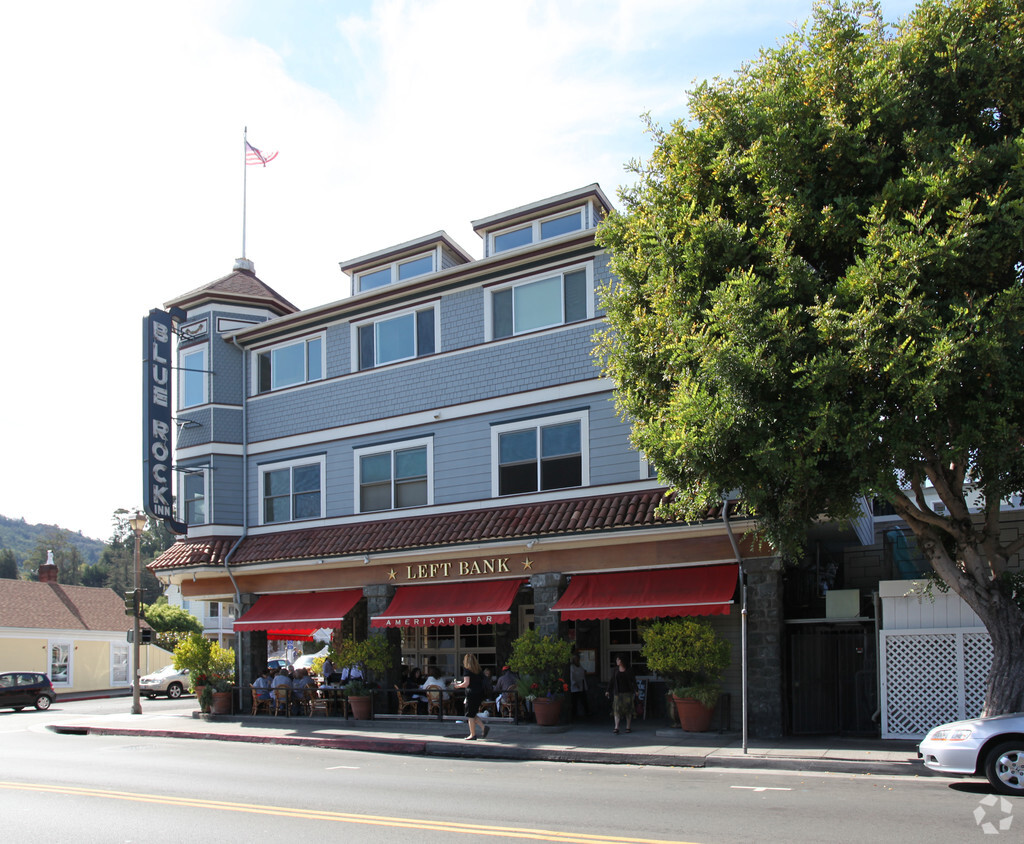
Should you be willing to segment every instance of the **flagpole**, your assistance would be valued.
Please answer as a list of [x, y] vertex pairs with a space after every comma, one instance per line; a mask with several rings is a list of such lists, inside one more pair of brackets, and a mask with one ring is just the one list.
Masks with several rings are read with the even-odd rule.
[[243, 130], [243, 214], [242, 237], [242, 250], [241, 257], [245, 260], [246, 254], [246, 216], [247, 194], [247, 126]]

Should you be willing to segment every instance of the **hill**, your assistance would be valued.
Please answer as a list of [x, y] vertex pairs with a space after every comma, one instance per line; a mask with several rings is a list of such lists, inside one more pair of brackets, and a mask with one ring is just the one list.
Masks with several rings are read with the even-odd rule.
[[[40, 541], [58, 531], [64, 530], [57, 525], [38, 524], [30, 525], [23, 519], [13, 519], [0, 515], [0, 548], [8, 548], [13, 551], [20, 566]], [[79, 532], [67, 531], [68, 541], [78, 549], [85, 564], [91, 565], [97, 562], [106, 544], [102, 541], [86, 537]]]

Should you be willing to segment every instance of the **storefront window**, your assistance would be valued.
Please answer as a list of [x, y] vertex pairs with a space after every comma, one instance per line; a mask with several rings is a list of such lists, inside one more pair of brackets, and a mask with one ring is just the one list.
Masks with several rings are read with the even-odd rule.
[[493, 673], [497, 674], [496, 633], [495, 625], [459, 625], [425, 628], [401, 628], [402, 662], [425, 670], [433, 666], [444, 676], [461, 678], [463, 656], [468, 653], [475, 653], [483, 668], [491, 668]]
[[636, 676], [642, 676], [648, 674], [646, 663], [640, 651], [642, 644], [639, 629], [641, 622], [636, 619], [611, 619], [606, 622], [607, 626], [608, 656], [608, 671], [614, 663], [616, 656], [623, 655]]

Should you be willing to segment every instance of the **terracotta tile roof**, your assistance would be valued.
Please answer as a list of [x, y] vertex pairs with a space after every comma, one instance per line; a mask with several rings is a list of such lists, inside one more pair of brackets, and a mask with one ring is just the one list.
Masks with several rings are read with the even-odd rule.
[[0, 579], [0, 627], [5, 628], [111, 631], [124, 631], [130, 626], [131, 618], [125, 615], [123, 599], [112, 589], [6, 579]]
[[[313, 528], [250, 536], [243, 540], [231, 559], [232, 564], [239, 564], [365, 554], [476, 542], [584, 533], [671, 524], [654, 514], [664, 495], [664, 489], [643, 491], [440, 514], [392, 518], [328, 527]], [[179, 541], [149, 564], [149, 568], [156, 571], [204, 565], [222, 565], [235, 539], [219, 537]]]

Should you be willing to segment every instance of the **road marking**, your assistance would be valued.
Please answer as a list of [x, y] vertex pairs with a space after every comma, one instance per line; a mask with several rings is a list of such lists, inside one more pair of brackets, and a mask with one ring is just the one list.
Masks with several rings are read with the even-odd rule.
[[0, 782], [0, 789], [19, 790], [157, 804], [170, 806], [278, 816], [291, 818], [371, 825], [425, 831], [433, 831], [557, 842], [564, 844], [602, 844], [606, 842], [620, 842], [624, 844], [693, 844], [693, 842], [671, 841], [663, 839], [632, 838], [514, 827], [488, 826], [422, 819], [391, 817], [316, 810], [307, 810], [290, 807], [239, 803], [184, 797], [32, 783]]
[[358, 766], [346, 766], [343, 765], [339, 766], [329, 766], [324, 770], [334, 770], [343, 769], [354, 770], [358, 770], [361, 768]]
[[757, 792], [762, 792], [771, 790], [780, 791], [790, 791], [793, 789], [786, 787], [765, 787], [743, 786], [737, 786], [733, 785], [731, 788], [745, 790], [751, 790]]

